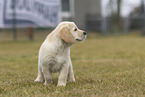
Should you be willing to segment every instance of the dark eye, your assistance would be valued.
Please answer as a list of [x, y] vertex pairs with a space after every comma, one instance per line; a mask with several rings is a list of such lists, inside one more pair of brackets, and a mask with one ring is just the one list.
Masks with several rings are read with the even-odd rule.
[[74, 31], [77, 31], [77, 29], [74, 29]]

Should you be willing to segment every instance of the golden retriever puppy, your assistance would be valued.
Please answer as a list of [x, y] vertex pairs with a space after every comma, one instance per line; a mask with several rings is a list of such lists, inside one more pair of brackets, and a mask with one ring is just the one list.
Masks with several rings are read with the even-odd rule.
[[67, 79], [72, 82], [76, 82], [75, 81], [72, 64], [70, 56], [70, 46], [71, 46], [75, 43], [80, 42], [78, 41], [83, 41], [86, 37], [86, 32], [85, 32], [82, 30], [78, 29], [74, 22], [61, 22], [47, 37], [41, 46], [39, 51], [38, 68], [38, 75], [35, 81], [36, 82], [43, 82], [43, 79], [45, 79], [45, 83], [44, 84], [46, 85], [50, 83], [52, 83], [52, 73], [56, 72], [60, 72], [58, 80], [58, 86], [66, 86]]

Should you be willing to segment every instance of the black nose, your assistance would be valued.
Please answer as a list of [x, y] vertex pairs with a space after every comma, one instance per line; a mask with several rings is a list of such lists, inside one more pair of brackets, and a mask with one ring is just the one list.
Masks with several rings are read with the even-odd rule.
[[83, 32], [84, 35], [86, 35], [86, 32]]

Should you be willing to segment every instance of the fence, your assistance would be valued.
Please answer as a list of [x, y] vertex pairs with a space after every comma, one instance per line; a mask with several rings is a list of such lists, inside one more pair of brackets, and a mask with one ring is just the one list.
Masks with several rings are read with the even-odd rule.
[[[104, 17], [100, 15], [94, 14], [87, 14], [86, 17], [86, 26], [87, 30], [92, 31], [100, 32], [104, 34], [122, 33], [126, 33], [137, 30], [137, 31], [141, 31], [145, 30], [145, 8], [144, 3], [145, 5], [145, 0], [140, 0], [140, 5], [138, 6], [134, 6], [130, 4], [129, 4], [125, 6], [129, 7], [133, 9], [129, 12], [129, 15], [124, 17], [125, 16], [121, 16], [121, 11], [124, 10], [128, 10], [126, 9], [121, 9], [121, 7], [119, 13], [120, 15], [118, 20], [118, 17], [117, 8], [116, 11], [112, 11], [114, 10], [116, 10], [111, 7], [112, 6], [112, 2], [111, 4], [110, 2], [108, 6], [111, 6], [106, 8], [111, 8], [109, 9], [110, 11], [111, 13], [107, 16]], [[108, 9], [106, 10], [107, 12], [108, 10]], [[113, 0], [109, 0], [111, 1]]]

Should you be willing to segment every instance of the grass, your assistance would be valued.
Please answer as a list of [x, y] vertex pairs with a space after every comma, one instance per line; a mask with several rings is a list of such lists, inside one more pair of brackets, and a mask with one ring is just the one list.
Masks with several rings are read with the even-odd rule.
[[38, 58], [37, 57], [39, 48], [45, 38], [43, 37], [35, 39], [36, 40], [32, 42], [25, 40], [20, 40], [16, 42], [9, 40], [1, 40], [0, 43], [0, 96], [3, 97], [49, 97], [47, 96], [54, 97], [52, 96], [59, 97], [64, 97], [73, 96], [82, 97], [80, 96], [91, 97], [97, 96], [106, 97], [145, 97], [145, 37], [142, 37], [135, 33], [134, 34], [115, 36], [104, 37], [96, 34], [89, 34], [87, 39], [82, 43], [75, 44], [71, 49], [71, 56], [75, 75], [76, 81], [75, 83], [67, 82], [67, 87], [57, 87], [58, 73], [53, 74], [53, 79], [54, 83], [48, 86], [45, 86], [41, 83], [34, 83], [34, 79], [36, 78], [37, 74], [37, 62]]

